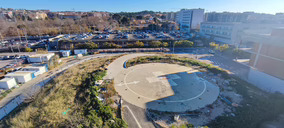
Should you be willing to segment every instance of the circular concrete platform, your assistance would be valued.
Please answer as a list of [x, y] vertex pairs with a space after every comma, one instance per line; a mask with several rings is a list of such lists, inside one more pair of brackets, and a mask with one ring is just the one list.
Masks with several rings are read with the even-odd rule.
[[134, 66], [124, 70], [117, 75], [114, 79], [116, 91], [121, 95], [123, 99], [137, 106], [142, 108], [162, 111], [177, 112], [192, 111], [204, 107], [209, 104], [213, 103], [217, 98], [219, 94], [219, 88], [211, 83], [203, 79], [198, 77], [196, 74], [197, 71], [192, 69], [188, 67], [172, 64], [158, 63], [151, 63], [149, 64], [142, 64]]

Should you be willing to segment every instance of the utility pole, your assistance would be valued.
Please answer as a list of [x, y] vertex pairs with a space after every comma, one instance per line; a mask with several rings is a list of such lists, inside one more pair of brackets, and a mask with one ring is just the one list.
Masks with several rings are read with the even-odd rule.
[[173, 44], [173, 55], [174, 53], [174, 42], [172, 42]]
[[[20, 34], [18, 28], [16, 28], [20, 41], [21, 45], [22, 43], [22, 42]], [[16, 17], [14, 17], [16, 24], [17, 26], [17, 22]], [[20, 53], [19, 45], [16, 46], [18, 46], [18, 50]]]

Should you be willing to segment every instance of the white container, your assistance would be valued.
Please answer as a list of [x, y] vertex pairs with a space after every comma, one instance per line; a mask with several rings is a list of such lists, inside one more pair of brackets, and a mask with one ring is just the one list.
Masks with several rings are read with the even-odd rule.
[[0, 82], [0, 88], [5, 89], [7, 90], [12, 88], [16, 86], [17, 86], [16, 80], [13, 78], [3, 78], [5, 79], [1, 79]]
[[15, 78], [15, 79], [18, 84], [22, 84], [27, 82], [33, 79], [35, 76], [34, 77], [32, 72], [13, 72], [15, 73], [10, 73], [5, 75], [5, 78]]

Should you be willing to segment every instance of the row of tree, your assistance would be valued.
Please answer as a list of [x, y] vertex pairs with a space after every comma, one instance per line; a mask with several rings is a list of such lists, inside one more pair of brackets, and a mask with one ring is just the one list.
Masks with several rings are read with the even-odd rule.
[[[4, 20], [0, 20], [0, 38], [8, 37], [21, 36], [30, 36], [51, 35], [55, 35], [63, 33], [64, 34], [68, 34], [89, 32], [108, 29], [114, 28], [118, 27], [118, 23], [115, 19], [114, 21], [110, 16], [107, 16], [103, 17], [85, 17], [78, 20], [68, 19], [57, 19], [59, 18], [43, 20], [38, 20], [28, 21], [30, 20], [12, 22], [8, 22]], [[125, 22], [123, 18], [122, 20], [123, 24]]]
[[[75, 47], [81, 49], [89, 49], [106, 48], [122, 48], [122, 46], [114, 43], [108, 42], [106, 42], [99, 46], [99, 45], [93, 42], [86, 42], [88, 43], [84, 43], [76, 44]], [[147, 42], [147, 47], [144, 42], [140, 41], [136, 41], [135, 43], [131, 44], [127, 44], [127, 48], [139, 48], [148, 47], [152, 48], [163, 47], [169, 47], [169, 43], [168, 42], [156, 41], [152, 41], [148, 43]], [[180, 40], [182, 41], [178, 41], [174, 42], [175, 47], [193, 47], [194, 43], [192, 41], [184, 40]]]
[[210, 45], [210, 47], [216, 49], [214, 50], [218, 50], [222, 52], [228, 49], [229, 49], [229, 45], [227, 44], [225, 44], [221, 45], [214, 42], [212, 42], [208, 45]]

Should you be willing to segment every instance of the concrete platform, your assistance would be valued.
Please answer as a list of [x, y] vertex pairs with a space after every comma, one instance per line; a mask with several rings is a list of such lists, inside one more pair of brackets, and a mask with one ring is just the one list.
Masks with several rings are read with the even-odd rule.
[[162, 111], [177, 112], [192, 111], [206, 106], [214, 102], [217, 98], [219, 94], [219, 88], [211, 83], [199, 77], [195, 74], [197, 71], [185, 66], [181, 66], [173, 64], [157, 63], [152, 63], [150, 64], [142, 64], [134, 66], [122, 71], [114, 78], [115, 86], [117, 92], [121, 95], [123, 99], [132, 104], [142, 108]]

